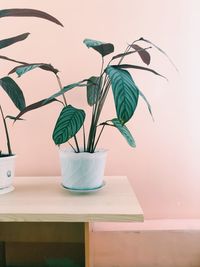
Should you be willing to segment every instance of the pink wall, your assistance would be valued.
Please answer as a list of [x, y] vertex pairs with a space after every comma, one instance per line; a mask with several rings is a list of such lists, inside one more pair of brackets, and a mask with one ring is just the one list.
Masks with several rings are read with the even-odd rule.
[[[128, 0], [121, 1], [109, 0], [41, 1], [37, 0], [31, 1], [20, 0], [11, 1], [1, 0], [1, 9], [12, 7], [26, 7], [44, 10], [55, 16], [63, 22], [65, 29], [43, 20], [33, 19], [9, 18], [0, 20], [1, 38], [29, 31], [31, 32], [30, 38], [22, 43], [2, 50], [2, 54], [21, 60], [51, 63], [61, 71], [60, 75], [64, 85], [99, 73], [100, 59], [97, 53], [86, 48], [82, 42], [84, 38], [90, 38], [113, 42], [117, 53], [123, 51], [126, 45], [137, 38], [143, 36], [158, 44], [170, 54], [180, 71], [178, 75], [165, 58], [153, 52], [152, 67], [169, 77], [169, 82], [147, 73], [133, 72], [136, 83], [144, 92], [151, 102], [156, 122], [152, 122], [145, 106], [141, 100], [133, 121], [128, 124], [137, 142], [137, 149], [129, 148], [119, 134], [111, 129], [107, 129], [102, 139], [101, 146], [110, 149], [106, 171], [106, 175], [127, 175], [131, 182], [143, 208], [146, 218], [199, 218], [200, 188], [199, 176], [200, 178], [199, 159], [200, 144], [199, 137], [200, 131], [198, 115], [199, 111], [199, 53], [195, 47], [198, 43], [198, 32], [196, 28], [199, 22], [198, 13], [199, 5], [197, 0], [142, 1]], [[51, 140], [51, 135], [60, 106], [56, 104], [52, 105], [26, 115], [26, 121], [17, 123], [12, 129], [12, 137], [14, 150], [18, 154], [17, 165], [17, 175], [56, 175], [60, 174], [57, 149]], [[50, 73], [38, 70], [34, 70], [18, 80], [26, 95], [28, 104], [48, 96], [58, 90], [57, 82]], [[86, 108], [85, 90], [81, 88], [75, 92], [69, 93], [68, 100], [76, 106]], [[113, 112], [113, 102], [111, 97], [103, 113], [103, 118], [112, 118]], [[7, 113], [16, 114], [16, 110], [10, 106], [6, 97], [1, 92], [1, 98]], [[13, 65], [2, 61], [0, 63], [1, 75], [6, 75]]]

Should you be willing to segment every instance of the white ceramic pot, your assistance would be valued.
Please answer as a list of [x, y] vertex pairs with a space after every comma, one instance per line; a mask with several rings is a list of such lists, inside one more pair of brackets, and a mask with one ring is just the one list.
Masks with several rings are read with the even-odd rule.
[[91, 189], [100, 188], [103, 184], [103, 179], [106, 160], [107, 152], [106, 150], [100, 150], [94, 153], [90, 153], [86, 152], [76, 153], [70, 149], [60, 150], [61, 173], [62, 177], [62, 185], [67, 188], [72, 189], [86, 190]]
[[3, 189], [8, 187], [11, 186], [13, 181], [15, 169], [15, 160], [16, 156], [14, 155], [10, 156], [8, 156], [0, 157], [0, 189]]

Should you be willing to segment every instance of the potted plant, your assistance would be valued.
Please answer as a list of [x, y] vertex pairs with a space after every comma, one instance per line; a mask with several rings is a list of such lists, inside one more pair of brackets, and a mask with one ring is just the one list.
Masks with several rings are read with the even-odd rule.
[[[0, 193], [8, 192], [13, 189], [12, 184], [15, 168], [15, 153], [13, 153], [11, 146], [11, 142], [10, 140], [7, 119], [16, 120], [14, 116], [9, 115], [5, 115], [3, 110], [2, 103], [0, 105], [0, 118], [2, 119], [2, 123], [5, 133], [6, 140], [7, 146], [7, 152], [0, 151]], [[8, 96], [19, 111], [23, 110], [26, 105], [24, 96], [22, 91], [18, 84], [9, 76], [4, 77], [0, 78], [0, 87], [6, 92]], [[29, 9], [5, 9], [0, 11], [0, 18], [13, 16], [18, 17], [36, 17], [45, 19], [60, 25], [63, 26], [57, 19], [50, 15], [44, 12], [39, 10]], [[0, 41], [0, 49], [7, 47], [21, 41], [25, 40], [29, 35], [29, 33], [24, 33], [19, 35], [1, 40]], [[26, 63], [13, 59], [9, 58], [3, 55], [0, 55], [0, 59], [9, 61], [20, 64], [24, 64]]]
[[[104, 169], [106, 160], [107, 150], [98, 148], [99, 142], [105, 127], [111, 127], [120, 133], [131, 147], [135, 147], [135, 142], [133, 137], [125, 124], [131, 120], [137, 107], [139, 97], [143, 98], [147, 105], [149, 111], [152, 116], [150, 104], [144, 95], [137, 86], [128, 70], [131, 69], [136, 69], [150, 72], [161, 77], [166, 78], [154, 70], [148, 67], [130, 64], [122, 64], [124, 58], [132, 54], [138, 54], [145, 65], [149, 65], [151, 60], [148, 50], [153, 46], [168, 57], [165, 52], [148, 40], [141, 38], [128, 45], [124, 52], [113, 56], [106, 64], [104, 58], [115, 51], [113, 44], [89, 39], [85, 39], [84, 43], [88, 48], [92, 48], [101, 55], [102, 64], [99, 76], [95, 76], [64, 86], [62, 86], [58, 73], [54, 71], [60, 90], [48, 98], [39, 101], [28, 106], [18, 114], [17, 119], [27, 112], [58, 100], [57, 97], [62, 96], [62, 100], [63, 107], [58, 117], [52, 136], [54, 142], [59, 148], [62, 178], [62, 185], [67, 189], [76, 191], [85, 190], [95, 190], [100, 188], [104, 185], [103, 180]], [[66, 97], [66, 93], [78, 87], [85, 87], [87, 94], [87, 101], [91, 109], [91, 121], [88, 136], [86, 134], [84, 123], [86, 116], [85, 111], [69, 104]], [[105, 121], [101, 121], [100, 116], [105, 104], [108, 93], [112, 88], [116, 112], [116, 118], [109, 118]], [[20, 76], [33, 69], [43, 65], [33, 64], [23, 64], [13, 69], [11, 73], [15, 72]], [[82, 145], [78, 139], [77, 133], [82, 130]], [[152, 45], [144, 48], [137, 44], [143, 42]], [[60, 149], [60, 144], [68, 143], [69, 147], [64, 149]], [[118, 61], [117, 63], [112, 63]]]

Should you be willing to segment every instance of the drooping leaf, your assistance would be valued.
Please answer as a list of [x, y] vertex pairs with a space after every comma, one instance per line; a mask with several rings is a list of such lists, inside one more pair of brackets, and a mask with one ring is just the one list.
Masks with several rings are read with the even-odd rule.
[[36, 109], [40, 108], [46, 105], [56, 101], [62, 103], [62, 102], [56, 99], [52, 99], [48, 101], [45, 101], [48, 99], [44, 99], [42, 100], [41, 100], [25, 107], [16, 117], [15, 120], [19, 120], [21, 117], [23, 115], [28, 112], [33, 110]]
[[64, 94], [65, 93], [70, 90], [76, 87], [83, 87], [88, 85], [86, 84], [82, 84], [82, 82], [86, 80], [84, 80], [80, 82], [71, 84], [64, 87], [63, 88], [63, 89], [54, 94], [45, 100], [45, 102], [57, 97]]
[[99, 92], [101, 88], [101, 78], [99, 77], [93, 76], [88, 79], [87, 88], [87, 101], [90, 106], [93, 106], [97, 101], [99, 96]]
[[[112, 60], [119, 58], [121, 58], [134, 53], [138, 53], [140, 51], [138, 51], [134, 50], [136, 51], [131, 51], [123, 53], [118, 54], [113, 57]], [[146, 48], [141, 48], [141, 51], [146, 51], [146, 50], [151, 48], [152, 47], [148, 47]]]
[[19, 77], [26, 73], [27, 73], [27, 72], [39, 67], [40, 68], [47, 71], [50, 71], [56, 74], [58, 73], [58, 70], [54, 68], [51, 64], [39, 63], [33, 63], [31, 64], [24, 64], [16, 67], [11, 70], [8, 74], [11, 74], [16, 72], [16, 73], [18, 76]]
[[134, 140], [130, 132], [126, 126], [121, 124], [121, 122], [116, 118], [115, 118], [111, 120], [113, 124], [120, 132], [126, 140], [131, 147], [136, 147], [135, 141]]
[[149, 40], [146, 39], [142, 37], [137, 41], [143, 41], [147, 43], [152, 45], [153, 46], [160, 52], [166, 56], [170, 62], [174, 67], [176, 70], [177, 72], [178, 70], [178, 69], [172, 60], [166, 52], [155, 44]]
[[5, 118], [5, 119], [9, 118], [8, 119], [16, 121], [17, 120], [25, 120], [22, 118], [18, 118], [14, 116], [7, 115]]
[[149, 112], [153, 120], [154, 120], [152, 112], [151, 106], [149, 102], [143, 93], [139, 90], [139, 94], [143, 99], [147, 105]]
[[114, 96], [115, 105], [118, 119], [120, 120], [122, 124], [126, 123], [132, 116], [137, 106], [138, 101], [139, 91], [131, 76], [128, 71], [115, 67], [110, 67], [106, 68], [106, 72], [111, 82], [113, 94]]
[[138, 45], [136, 44], [132, 44], [130, 45], [134, 50], [135, 48], [136, 53], [137, 51], [142, 60], [145, 64], [149, 65], [151, 60], [150, 54], [145, 50], [147, 49], [144, 49]]
[[114, 50], [114, 48], [113, 44], [109, 43], [104, 43], [100, 41], [90, 39], [86, 39], [83, 41], [84, 43], [88, 48], [92, 48], [101, 54], [102, 56], [103, 57], [113, 52]]
[[82, 126], [84, 122], [85, 118], [85, 112], [70, 105], [68, 105], [63, 108], [56, 123], [53, 134], [53, 139], [56, 145], [59, 145], [66, 142], [71, 138], [76, 135], [76, 134]]
[[0, 85], [8, 95], [14, 104], [20, 111], [25, 108], [25, 99], [22, 91], [15, 81], [11, 78], [7, 76], [0, 79]]
[[17, 42], [22, 41], [26, 39], [30, 33], [23, 33], [25, 34], [21, 34], [17, 36], [1, 40], [0, 41], [0, 49], [2, 49], [11, 45]]
[[127, 69], [131, 68], [136, 69], [147, 71], [159, 76], [167, 80], [168, 79], [164, 76], [155, 71], [155, 70], [148, 68], [136, 65], [126, 64], [123, 64], [119, 65], [112, 65], [112, 67], [117, 67], [123, 69]]
[[16, 8], [14, 9], [8, 9], [0, 10], [0, 18], [7, 17], [36, 17], [51, 21], [52, 22], [57, 24], [63, 27], [63, 24], [57, 19], [51, 15], [45, 12], [39, 10], [31, 9], [24, 9]]

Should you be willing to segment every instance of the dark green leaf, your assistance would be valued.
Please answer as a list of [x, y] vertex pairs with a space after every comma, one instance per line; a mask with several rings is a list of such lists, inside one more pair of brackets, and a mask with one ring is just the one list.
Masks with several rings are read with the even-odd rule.
[[13, 116], [8, 115], [4, 118], [7, 119], [7, 118], [15, 121], [18, 120], [23, 120], [25, 119], [15, 117]]
[[115, 105], [118, 119], [120, 120], [122, 124], [126, 123], [132, 116], [137, 106], [138, 101], [139, 91], [132, 78], [128, 71], [120, 69], [116, 67], [109, 67], [105, 70], [108, 75], [111, 82], [113, 94], [114, 96]]
[[136, 69], [148, 71], [163, 78], [167, 80], [168, 79], [164, 76], [160, 74], [152, 69], [136, 65], [124, 64], [120, 64], [122, 65], [112, 65], [112, 67], [117, 67], [123, 69], [127, 69], [131, 68]]
[[152, 42], [148, 40], [143, 38], [142, 36], [138, 41], [143, 41], [147, 43], [152, 45], [153, 46], [160, 52], [164, 54], [168, 59], [172, 65], [173, 65], [177, 72], [178, 70], [178, 69], [174, 63], [165, 51], [163, 50], [155, 44]]
[[51, 71], [56, 74], [58, 73], [58, 70], [54, 68], [51, 64], [39, 63], [33, 63], [31, 64], [24, 64], [16, 67], [11, 70], [8, 74], [11, 74], [16, 72], [18, 76], [19, 77], [26, 73], [27, 72], [39, 67], [40, 68], [47, 71]]
[[111, 120], [113, 124], [120, 132], [124, 137], [128, 143], [131, 147], [136, 147], [135, 141], [134, 140], [130, 132], [126, 126], [121, 124], [119, 120], [116, 118]]
[[85, 113], [83, 110], [79, 109], [76, 108], [70, 105], [64, 107], [61, 112], [55, 126], [53, 134], [53, 139], [56, 145], [59, 145], [66, 142], [71, 138], [76, 135], [76, 134], [82, 126], [84, 122], [85, 118]]
[[99, 96], [99, 92], [101, 88], [101, 81], [100, 77], [93, 76], [88, 79], [87, 88], [87, 101], [90, 106], [93, 106], [97, 101]]
[[129, 45], [134, 49], [135, 49], [136, 53], [137, 51], [142, 60], [145, 64], [149, 65], [151, 60], [150, 54], [145, 50], [147, 49], [144, 49], [138, 45], [135, 44], [131, 44], [133, 45]]
[[101, 54], [102, 56], [103, 57], [113, 52], [114, 50], [114, 48], [113, 44], [109, 43], [104, 43], [100, 41], [90, 39], [86, 39], [83, 41], [84, 43], [88, 48], [92, 48]]
[[15, 120], [18, 120], [22, 117], [21, 116], [28, 112], [33, 110], [36, 109], [40, 108], [46, 105], [56, 101], [59, 102], [61, 102], [62, 104], [62, 102], [56, 99], [53, 99], [46, 101], [48, 99], [44, 99], [42, 100], [41, 100], [30, 105], [25, 107], [16, 117]]
[[13, 37], [1, 40], [0, 41], [0, 49], [7, 47], [15, 43], [26, 39], [30, 33], [26, 33]]
[[143, 99], [146, 103], [150, 114], [151, 115], [153, 120], [154, 120], [152, 112], [151, 106], [144, 94], [139, 90], [139, 94]]
[[7, 76], [1, 79], [0, 80], [0, 84], [1, 86], [8, 95], [15, 105], [20, 111], [25, 108], [25, 101], [24, 96], [22, 91], [15, 81], [9, 77]]
[[83, 87], [88, 85], [86, 84], [82, 84], [82, 82], [86, 80], [84, 80], [80, 82], [71, 84], [64, 87], [63, 88], [63, 89], [54, 94], [48, 98], [47, 98], [45, 102], [57, 97], [64, 94], [65, 93], [70, 90], [76, 87]]
[[14, 9], [8, 9], [0, 10], [0, 18], [7, 17], [36, 17], [48, 20], [61, 26], [63, 26], [63, 24], [58, 20], [54, 17], [47, 13], [39, 10], [31, 9], [23, 9], [18, 8]]

